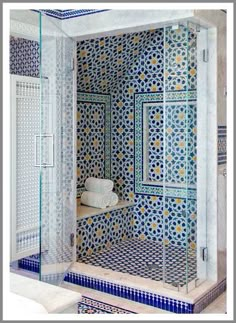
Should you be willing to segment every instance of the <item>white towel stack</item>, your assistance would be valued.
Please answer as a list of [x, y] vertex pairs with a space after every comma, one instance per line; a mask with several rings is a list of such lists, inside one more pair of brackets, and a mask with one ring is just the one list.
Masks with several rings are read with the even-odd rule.
[[103, 179], [91, 177], [85, 181], [85, 187], [87, 191], [83, 192], [81, 196], [81, 204], [97, 208], [105, 208], [109, 206], [115, 206], [118, 202], [118, 197], [116, 193], [112, 192], [112, 191], [114, 184], [111, 180], [107, 179]]

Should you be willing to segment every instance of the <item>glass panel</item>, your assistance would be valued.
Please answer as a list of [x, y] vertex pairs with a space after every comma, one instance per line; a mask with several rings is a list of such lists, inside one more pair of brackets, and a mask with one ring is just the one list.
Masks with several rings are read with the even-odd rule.
[[208, 111], [208, 96], [207, 83], [208, 65], [203, 56], [204, 51], [207, 57], [208, 39], [208, 30], [201, 27], [197, 26], [197, 49], [196, 47], [197, 64], [197, 139], [197, 193], [196, 191], [197, 201], [196, 205], [197, 211], [197, 235], [196, 239], [197, 243], [196, 247], [197, 277], [196, 285], [197, 285], [206, 280], [207, 270], [207, 235], [206, 231], [207, 221], [207, 203], [206, 199], [207, 193], [207, 151]]
[[74, 41], [69, 38], [58, 29], [53, 23], [51, 18], [40, 14], [40, 69], [41, 91], [40, 139], [40, 211], [40, 221], [41, 225], [40, 240], [40, 279], [54, 284], [60, 283], [63, 279], [65, 272], [75, 258], [75, 194], [73, 178], [74, 161], [72, 156], [75, 156], [74, 149], [74, 138], [73, 83], [73, 67]]
[[189, 35], [188, 26], [180, 25], [166, 27], [164, 31], [164, 88], [163, 135], [164, 147], [163, 166], [164, 172], [163, 177], [163, 225], [164, 229], [163, 246], [163, 278], [164, 286], [167, 287], [187, 291], [188, 279], [188, 262], [194, 262], [194, 259], [190, 258], [188, 252], [189, 231], [188, 216], [188, 210], [190, 203], [189, 199], [194, 192], [190, 193], [190, 188], [195, 190], [194, 178], [195, 174], [189, 169], [189, 147], [190, 143], [189, 134], [189, 124], [194, 110], [193, 103], [190, 99], [192, 94], [189, 94], [189, 81], [188, 76], [189, 56], [188, 49]]

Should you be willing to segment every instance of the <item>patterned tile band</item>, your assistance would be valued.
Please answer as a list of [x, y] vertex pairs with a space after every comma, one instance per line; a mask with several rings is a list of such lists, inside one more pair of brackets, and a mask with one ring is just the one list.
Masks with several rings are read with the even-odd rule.
[[58, 10], [54, 9], [54, 10], [47, 9], [44, 9], [40, 10], [31, 10], [37, 12], [41, 12], [51, 17], [56, 18], [62, 20], [68, 19], [70, 18], [74, 18], [87, 15], [103, 12], [105, 11], [109, 11], [111, 9], [101, 9], [103, 10], [95, 9], [85, 9], [75, 10], [71, 9], [65, 10]]
[[[196, 190], [195, 186], [196, 180], [196, 91], [184, 92], [167, 92], [166, 96], [167, 102], [171, 102], [174, 98], [176, 102], [165, 105], [165, 112], [163, 105], [163, 93], [139, 93], [134, 95], [135, 99], [135, 182], [135, 193], [141, 193], [163, 195], [163, 175], [166, 182], [165, 192], [166, 196], [196, 198]], [[166, 130], [167, 134], [166, 138], [161, 130], [163, 127], [163, 118], [166, 118]], [[188, 113], [188, 130], [187, 135], [184, 127], [186, 122], [185, 117]], [[149, 157], [147, 164], [145, 162], [145, 156], [147, 148]], [[148, 168], [148, 174], [149, 178], [144, 178], [145, 168]], [[163, 152], [163, 145], [166, 145], [165, 157], [160, 156]], [[188, 159], [186, 159], [186, 142], [188, 142], [188, 152], [187, 150]], [[188, 167], [188, 175], [187, 180], [184, 169]], [[163, 159], [166, 158], [165, 171], [163, 168]], [[148, 119], [148, 125], [144, 125], [144, 119]], [[191, 101], [186, 101], [186, 97], [191, 97]], [[148, 127], [148, 134], [143, 132]], [[143, 147], [147, 141], [148, 148]], [[179, 188], [175, 187], [180, 184]]]
[[226, 164], [227, 162], [227, 127], [225, 126], [220, 126], [219, 124], [218, 129], [218, 165]]
[[40, 269], [40, 265], [39, 260], [33, 258], [33, 256], [31, 257], [29, 257], [21, 259], [18, 262], [18, 267], [25, 270], [31, 271], [37, 273], [39, 273]]
[[136, 312], [130, 311], [113, 305], [106, 303], [87, 297], [83, 296], [81, 301], [78, 304], [78, 314], [104, 314], [108, 313], [113, 314], [136, 314]]
[[64, 280], [67, 282], [94, 289], [117, 296], [121, 297], [141, 303], [159, 308], [165, 310], [181, 314], [188, 314], [193, 313], [193, 304], [188, 303], [155, 294], [126, 286], [120, 285], [106, 281], [72, 272], [69, 272], [66, 276]]

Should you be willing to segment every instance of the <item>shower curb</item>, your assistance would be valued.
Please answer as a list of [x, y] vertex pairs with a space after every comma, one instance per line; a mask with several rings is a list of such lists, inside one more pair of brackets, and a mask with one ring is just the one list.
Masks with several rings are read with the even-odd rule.
[[151, 306], [167, 311], [172, 312], [179, 314], [190, 314], [199, 313], [212, 302], [222, 293], [226, 290], [226, 278], [220, 282], [203, 296], [195, 303], [190, 303], [183, 301], [148, 292], [140, 289], [133, 288], [119, 284], [114, 283], [77, 273], [73, 272], [68, 272], [64, 279], [65, 282], [89, 288], [93, 289], [116, 296], [120, 297]]
[[180, 314], [189, 314], [193, 313], [194, 304], [189, 303], [171, 298], [152, 293], [139, 289], [133, 288], [119, 284], [114, 283], [106, 281], [74, 272], [70, 272], [65, 276], [64, 281], [70, 283], [97, 290], [109, 294], [127, 299], [147, 305], [148, 305], [168, 311]]
[[[211, 303], [220, 295], [226, 290], [226, 278], [221, 281], [213, 288], [205, 294], [199, 299], [194, 304], [178, 300], [160, 295], [152, 293], [139, 289], [133, 288], [119, 284], [117, 284], [92, 277], [77, 273], [73, 272], [68, 272], [64, 279], [65, 282], [89, 288], [93, 289], [116, 296], [120, 297], [144, 304], [148, 305], [168, 311], [180, 314], [188, 314], [199, 313], [207, 307]], [[34, 259], [22, 259], [19, 263], [19, 267], [26, 270], [33, 272], [39, 272], [39, 262]]]

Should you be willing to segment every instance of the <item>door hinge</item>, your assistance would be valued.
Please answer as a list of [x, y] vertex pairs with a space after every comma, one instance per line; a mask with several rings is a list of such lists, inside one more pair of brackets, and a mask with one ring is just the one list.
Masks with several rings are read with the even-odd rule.
[[203, 49], [203, 62], [208, 62], [209, 60], [209, 53], [208, 49]]
[[74, 245], [74, 233], [71, 233], [70, 236], [70, 244], [72, 248]]
[[200, 255], [203, 261], [207, 261], [208, 259], [208, 248], [206, 247], [200, 247]]

